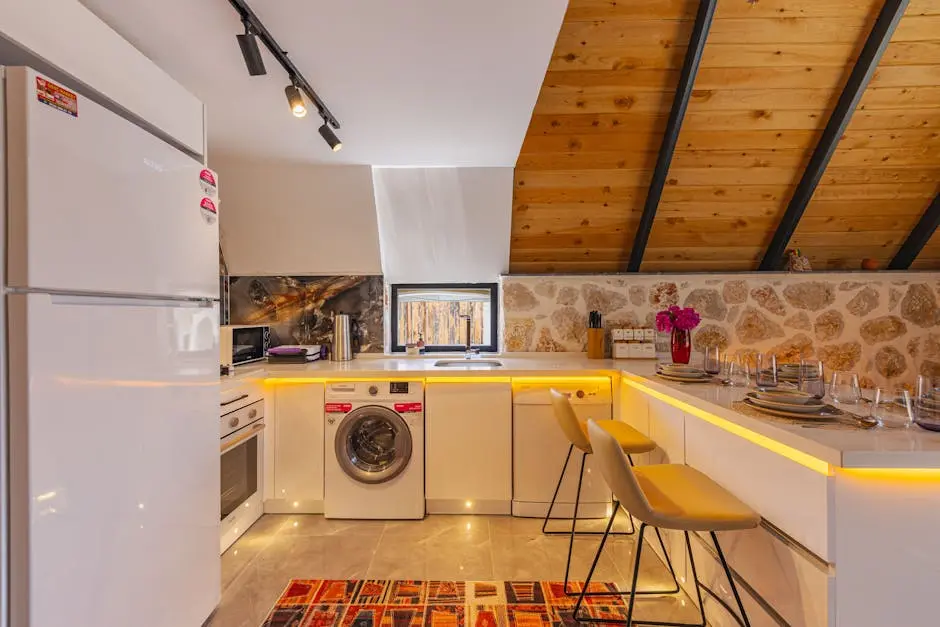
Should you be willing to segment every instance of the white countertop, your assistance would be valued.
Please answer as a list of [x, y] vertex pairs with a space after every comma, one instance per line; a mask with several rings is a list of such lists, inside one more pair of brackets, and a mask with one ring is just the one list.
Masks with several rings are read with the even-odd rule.
[[[847, 468], [940, 468], [940, 432], [930, 432], [914, 425], [907, 429], [828, 429], [824, 427], [805, 426], [805, 422], [764, 419], [742, 413], [732, 408], [732, 403], [742, 400], [749, 389], [706, 384], [680, 384], [655, 377], [653, 364], [631, 364], [620, 369], [624, 378], [633, 380], [644, 386], [824, 461], [833, 466]], [[853, 413], [866, 414], [869, 406], [864, 404], [853, 408], [842, 406], [840, 408]]]
[[416, 378], [479, 377], [566, 376], [609, 375], [618, 374], [625, 362], [613, 360], [589, 360], [581, 353], [542, 353], [534, 354], [484, 356], [479, 359], [500, 361], [503, 365], [495, 368], [481, 367], [472, 365], [478, 360], [469, 360], [467, 367], [435, 367], [434, 363], [440, 360], [462, 360], [463, 354], [439, 354], [432, 356], [411, 357], [401, 356], [359, 356], [351, 361], [339, 362], [325, 360], [303, 365], [273, 365], [264, 363], [250, 364], [236, 368], [235, 377], [222, 377], [223, 390], [228, 382], [254, 378], [305, 378], [344, 379], [391, 377], [398, 378], [412, 376]]
[[[599, 375], [620, 375], [652, 390], [824, 461], [833, 466], [848, 468], [940, 468], [940, 433], [926, 431], [916, 426], [903, 430], [875, 429], [871, 430], [825, 429], [762, 419], [741, 413], [731, 408], [731, 404], [742, 399], [748, 390], [707, 384], [683, 384], [666, 381], [655, 376], [655, 362], [639, 360], [588, 360], [583, 353], [525, 354], [486, 356], [483, 359], [496, 359], [503, 363], [502, 368], [434, 367], [434, 362], [443, 359], [460, 359], [459, 355], [436, 355], [432, 357], [378, 356], [360, 356], [349, 362], [320, 361], [305, 365], [287, 365], [251, 364], [238, 368], [234, 377], [222, 377], [222, 392], [243, 381], [270, 378], [301, 379], [306, 378], [335, 380], [365, 378], [423, 378], [524, 377], [531, 376], [564, 377]], [[858, 412], [867, 411], [867, 406], [860, 406]]]

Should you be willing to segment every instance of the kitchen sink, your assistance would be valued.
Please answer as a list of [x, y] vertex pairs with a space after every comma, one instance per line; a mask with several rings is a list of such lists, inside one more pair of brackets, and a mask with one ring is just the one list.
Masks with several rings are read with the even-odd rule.
[[502, 362], [497, 360], [479, 359], [452, 359], [448, 360], [440, 360], [434, 363], [434, 367], [472, 368], [497, 368], [503, 366]]

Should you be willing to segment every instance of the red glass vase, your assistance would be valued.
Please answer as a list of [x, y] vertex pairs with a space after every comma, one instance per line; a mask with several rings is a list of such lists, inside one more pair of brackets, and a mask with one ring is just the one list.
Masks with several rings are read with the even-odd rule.
[[691, 340], [690, 331], [676, 328], [673, 328], [671, 336], [671, 351], [673, 363], [680, 364], [689, 364], [691, 353]]

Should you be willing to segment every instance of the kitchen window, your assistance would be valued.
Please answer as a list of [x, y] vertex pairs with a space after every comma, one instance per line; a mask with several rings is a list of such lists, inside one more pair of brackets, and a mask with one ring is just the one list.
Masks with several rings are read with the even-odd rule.
[[472, 347], [484, 352], [497, 352], [498, 306], [498, 287], [496, 283], [477, 284], [391, 284], [391, 338], [392, 352], [404, 352], [406, 344], [417, 342], [420, 336], [424, 341], [426, 352], [464, 351], [466, 347], [466, 317], [470, 315]]

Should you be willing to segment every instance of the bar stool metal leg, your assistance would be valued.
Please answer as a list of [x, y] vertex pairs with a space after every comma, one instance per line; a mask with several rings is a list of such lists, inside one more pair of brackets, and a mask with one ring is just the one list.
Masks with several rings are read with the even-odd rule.
[[553, 495], [550, 505], [542, 525], [542, 533], [548, 535], [558, 535], [567, 534], [567, 531], [548, 531], [547, 528], [548, 523], [551, 518], [551, 514], [556, 502], [559, 491], [566, 473], [567, 467], [574, 449], [574, 444], [571, 444], [570, 446], [555, 489]]
[[[665, 558], [668, 570], [673, 580], [673, 588], [666, 590], [650, 590], [626, 592], [621, 590], [588, 592], [587, 589], [608, 536], [615, 534], [609, 533], [620, 506], [619, 502], [613, 501], [614, 511], [609, 520], [603, 537], [596, 553], [583, 588], [580, 592], [573, 592], [568, 590], [568, 572], [567, 568], [564, 586], [565, 595], [582, 597], [595, 596], [655, 595], [674, 594], [681, 590], [670, 558], [659, 529], [654, 528]], [[638, 540], [638, 548], [642, 542], [642, 533]], [[569, 548], [569, 568], [571, 551]]]
[[[550, 520], [563, 521], [572, 521], [572, 525], [576, 525], [577, 511], [574, 518], [560, 517], [552, 518], [551, 515], [557, 500], [557, 497], [564, 479], [567, 467], [575, 446], [571, 444], [559, 477], [549, 508], [543, 521], [542, 532], [545, 535], [570, 535], [571, 531], [567, 530], [549, 531], [547, 528]], [[576, 510], [580, 495], [580, 488], [582, 481], [585, 458], [588, 453], [582, 453], [582, 463], [581, 472], [579, 475], [579, 488], [576, 497]], [[630, 530], [623, 532], [611, 532], [611, 535], [631, 535], [635, 532], [635, 528], [632, 518], [629, 518]], [[604, 532], [596, 531], [574, 531], [579, 535], [602, 535]], [[618, 512], [615, 507], [614, 512]]]
[[738, 608], [738, 614], [722, 599], [710, 588], [704, 584], [699, 584], [702, 589], [717, 602], [735, 619], [737, 623], [743, 627], [750, 627], [750, 623], [736, 584], [729, 566], [722, 550], [716, 533], [713, 530], [710, 534], [723, 569], [730, 586]]
[[[701, 623], [684, 623], [646, 620], [636, 621], [637, 624], [676, 627], [706, 627], [707, 623], [702, 596], [702, 590], [725, 609], [741, 627], [751, 627], [739, 593], [715, 532], [710, 533], [724, 571], [730, 585], [738, 607], [738, 613], [733, 608], [699, 579], [691, 544], [689, 532], [685, 531], [684, 538], [693, 577], [701, 620]], [[633, 615], [636, 597], [643, 593], [636, 590], [638, 580], [643, 538], [648, 525], [642, 522], [639, 531], [630, 592], [620, 594], [629, 595], [628, 607], [626, 621], [616, 621], [608, 619], [597, 619], [579, 615], [586, 596], [616, 596], [614, 592], [591, 593], [587, 590], [606, 540], [603, 538], [596, 554], [590, 570], [572, 614], [574, 620], [581, 623], [599, 623], [620, 624], [630, 627], [634, 624]], [[659, 533], [658, 528], [653, 528]]]

